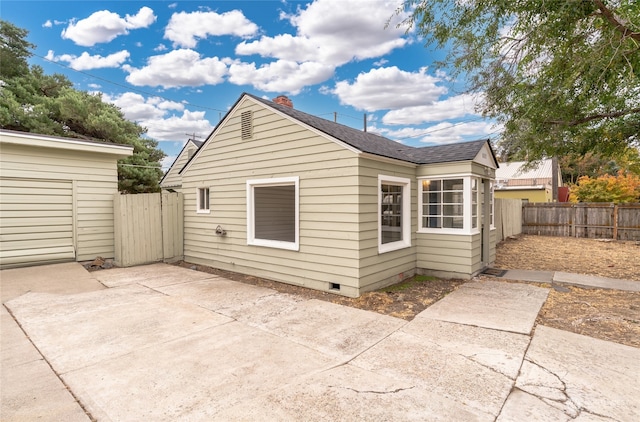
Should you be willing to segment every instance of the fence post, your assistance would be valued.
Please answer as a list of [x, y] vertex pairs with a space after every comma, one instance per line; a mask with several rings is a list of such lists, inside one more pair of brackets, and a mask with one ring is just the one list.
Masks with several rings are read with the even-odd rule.
[[613, 214], [613, 238], [614, 240], [618, 240], [618, 205], [614, 203]]

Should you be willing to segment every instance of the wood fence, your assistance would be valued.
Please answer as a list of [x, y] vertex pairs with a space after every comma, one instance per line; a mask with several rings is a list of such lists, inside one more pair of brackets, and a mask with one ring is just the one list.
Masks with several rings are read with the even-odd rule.
[[640, 240], [640, 203], [630, 204], [595, 203], [530, 203], [524, 205], [522, 209], [522, 233], [527, 234], [580, 237], [587, 238], [602, 238], [620, 240]]
[[181, 193], [152, 193], [148, 194], [124, 195], [116, 194], [114, 198], [115, 265], [125, 267], [161, 261], [169, 261], [182, 259], [183, 253], [183, 198]]

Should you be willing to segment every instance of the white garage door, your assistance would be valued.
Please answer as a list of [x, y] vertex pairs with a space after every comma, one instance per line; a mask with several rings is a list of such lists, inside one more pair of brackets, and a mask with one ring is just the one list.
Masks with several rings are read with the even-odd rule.
[[73, 198], [72, 181], [32, 179], [4, 178], [0, 180], [0, 267], [3, 268], [61, 261], [70, 261], [76, 259], [73, 244]]

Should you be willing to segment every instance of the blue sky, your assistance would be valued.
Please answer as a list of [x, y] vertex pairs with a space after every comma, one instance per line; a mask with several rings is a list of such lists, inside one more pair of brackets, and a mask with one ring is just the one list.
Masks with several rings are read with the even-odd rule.
[[407, 145], [424, 146], [499, 136], [500, 129], [474, 112], [478, 97], [464, 94], [463, 81], [453, 80], [446, 71], [436, 71], [432, 64], [446, 53], [427, 49], [415, 33], [395, 28], [400, 18], [393, 14], [400, 2], [395, 0], [231, 1], [1, 1], [0, 17], [29, 31], [28, 40], [37, 46], [30, 63], [42, 66], [46, 73], [63, 73], [78, 89], [102, 93], [103, 99], [120, 107], [126, 117], [148, 128], [148, 136], [159, 141], [160, 147], [167, 155], [163, 165], [170, 165], [191, 133], [203, 140], [244, 91], [269, 99], [284, 94], [291, 99], [296, 109], [361, 129], [366, 114], [367, 129]]

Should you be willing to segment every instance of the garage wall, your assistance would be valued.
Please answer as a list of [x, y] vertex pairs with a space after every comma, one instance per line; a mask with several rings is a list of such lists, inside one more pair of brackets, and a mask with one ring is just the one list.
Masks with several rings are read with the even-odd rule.
[[[0, 258], [0, 266], [16, 265], [15, 259], [9, 259], [10, 256], [23, 256], [23, 261], [32, 262], [25, 257], [42, 255], [44, 261], [59, 260], [74, 260], [65, 248], [72, 247], [76, 261], [89, 260], [99, 256], [109, 258], [114, 256], [113, 205], [113, 194], [117, 192], [117, 168], [116, 159], [113, 155], [92, 151], [81, 151], [4, 143], [0, 143], [0, 174], [3, 198], [0, 210], [0, 249], [7, 260]], [[24, 227], [24, 231], [30, 231], [33, 239], [19, 239], [18, 227]], [[69, 239], [68, 230], [71, 223], [71, 234]], [[4, 196], [12, 200], [5, 202]], [[57, 255], [55, 250], [64, 251]], [[63, 190], [67, 193], [60, 195]], [[18, 204], [23, 201], [24, 206]]]

